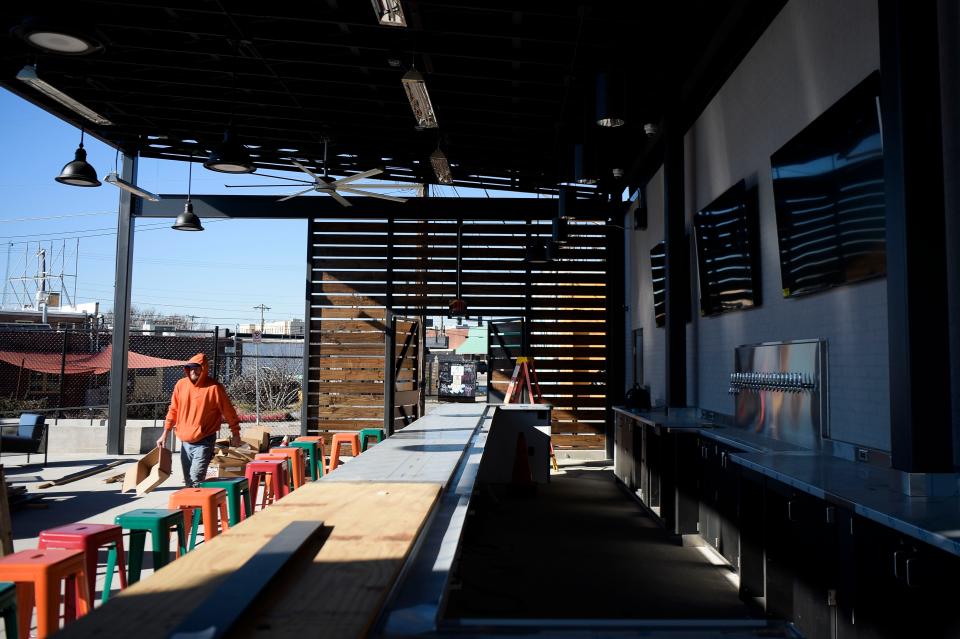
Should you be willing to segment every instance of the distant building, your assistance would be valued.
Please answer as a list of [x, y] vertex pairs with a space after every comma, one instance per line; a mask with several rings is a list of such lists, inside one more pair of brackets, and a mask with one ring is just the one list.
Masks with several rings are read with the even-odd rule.
[[[52, 329], [86, 329], [95, 327], [98, 321], [98, 315], [96, 306], [83, 305], [82, 307], [48, 307], [46, 314], [46, 324]], [[0, 324], [44, 324], [43, 317], [43, 309], [26, 309], [8, 310], [0, 309]]]
[[[294, 318], [293, 319], [268, 322], [263, 323], [263, 333], [266, 334], [291, 336], [304, 337], [304, 323], [302, 319]], [[245, 332], [250, 333], [261, 330], [260, 324], [252, 323], [245, 326], [240, 325], [240, 332]]]

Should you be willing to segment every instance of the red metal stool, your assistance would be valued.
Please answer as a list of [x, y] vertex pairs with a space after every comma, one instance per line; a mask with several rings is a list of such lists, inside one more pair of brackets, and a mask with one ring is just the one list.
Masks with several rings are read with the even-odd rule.
[[305, 450], [294, 447], [275, 447], [270, 449], [269, 454], [282, 455], [289, 457], [291, 459], [292, 471], [292, 480], [294, 489], [301, 487], [306, 481], [306, 467]]
[[56, 548], [62, 549], [84, 550], [86, 574], [91, 598], [95, 595], [96, 590], [95, 586], [99, 549], [103, 547], [109, 547], [105, 581], [101, 600], [104, 604], [108, 599], [112, 584], [113, 573], [115, 566], [119, 574], [121, 591], [127, 587], [126, 573], [125, 568], [126, 564], [123, 543], [122, 527], [114, 525], [89, 523], [82, 522], [40, 531], [38, 549]]
[[345, 444], [349, 444], [354, 457], [358, 456], [361, 452], [361, 447], [359, 435], [356, 431], [351, 433], [337, 433], [333, 435], [331, 447], [332, 449], [329, 467], [330, 472], [334, 470], [340, 465], [340, 455], [341, 447]]
[[268, 499], [272, 503], [289, 493], [288, 480], [286, 474], [287, 458], [282, 459], [256, 459], [247, 463], [245, 473], [249, 486], [252, 504], [256, 509], [257, 496], [261, 479], [265, 481], [266, 485], [261, 509], [266, 507]]
[[[0, 581], [11, 581], [16, 583], [18, 605], [19, 639], [28, 639], [34, 603], [37, 609], [37, 639], [43, 639], [59, 630], [60, 582], [66, 580], [66, 591], [68, 596], [66, 600], [65, 624], [76, 619], [74, 604], [76, 602], [80, 617], [93, 609], [86, 575], [85, 554], [82, 550], [54, 549], [41, 550], [25, 550], [0, 558]], [[68, 595], [72, 592], [77, 592], [75, 601]]]
[[319, 450], [320, 467], [323, 473], [328, 472], [326, 457], [324, 440], [322, 436], [299, 436], [293, 441], [298, 442], [317, 442]]
[[181, 489], [170, 495], [168, 506], [170, 510], [181, 509], [191, 510], [192, 522], [189, 550], [195, 549], [198, 523], [195, 511], [199, 508], [204, 527], [204, 540], [209, 541], [219, 534], [219, 528], [221, 524], [224, 531], [229, 530], [226, 489], [218, 488], [210, 488], [197, 487]]
[[[285, 468], [286, 476], [288, 481], [287, 486], [290, 492], [294, 489], [293, 476], [294, 462], [293, 458], [287, 455], [276, 453], [257, 453], [254, 458], [256, 460], [280, 460], [285, 462]], [[271, 480], [268, 476], [265, 483], [268, 488], [271, 484]]]

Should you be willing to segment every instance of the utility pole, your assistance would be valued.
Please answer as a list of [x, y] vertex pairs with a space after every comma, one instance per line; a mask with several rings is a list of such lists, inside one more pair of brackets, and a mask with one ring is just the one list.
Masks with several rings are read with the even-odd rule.
[[262, 335], [264, 329], [264, 310], [271, 310], [271, 307], [265, 306], [262, 302], [260, 305], [252, 307], [255, 310], [260, 310], [261, 317], [260, 330]]
[[259, 376], [259, 348], [262, 337], [264, 326], [264, 311], [271, 308], [262, 303], [252, 308], [259, 309], [261, 314], [261, 320], [260, 337], [254, 336], [255, 350], [255, 379], [256, 401], [256, 422], [259, 426], [260, 420], [260, 399]]

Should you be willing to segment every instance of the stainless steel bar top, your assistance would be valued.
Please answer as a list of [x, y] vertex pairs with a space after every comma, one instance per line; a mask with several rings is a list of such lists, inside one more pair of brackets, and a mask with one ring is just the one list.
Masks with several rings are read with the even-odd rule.
[[960, 497], [922, 497], [905, 495], [902, 491], [905, 473], [893, 469], [877, 467], [812, 452], [807, 454], [746, 453], [729, 455], [731, 462], [771, 478], [809, 494], [853, 511], [857, 514], [960, 557]]

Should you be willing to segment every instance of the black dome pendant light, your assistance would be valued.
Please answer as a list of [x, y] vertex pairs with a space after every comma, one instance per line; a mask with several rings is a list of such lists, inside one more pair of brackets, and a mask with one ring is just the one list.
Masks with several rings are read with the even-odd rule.
[[98, 180], [96, 171], [86, 160], [87, 155], [83, 145], [84, 129], [81, 129], [81, 141], [76, 151], [74, 160], [66, 164], [59, 175], [54, 179], [60, 183], [74, 186], [89, 187], [100, 187], [102, 183]]
[[225, 131], [223, 141], [213, 149], [209, 157], [204, 163], [204, 167], [213, 171], [232, 174], [251, 173], [255, 171], [255, 167], [245, 146], [235, 138], [230, 128]]
[[178, 216], [174, 224], [171, 228], [175, 230], [186, 231], [203, 231], [204, 229], [201, 224], [200, 218], [194, 213], [191, 197], [192, 175], [192, 153], [188, 166], [188, 187], [187, 200], [185, 204], [183, 212]]

